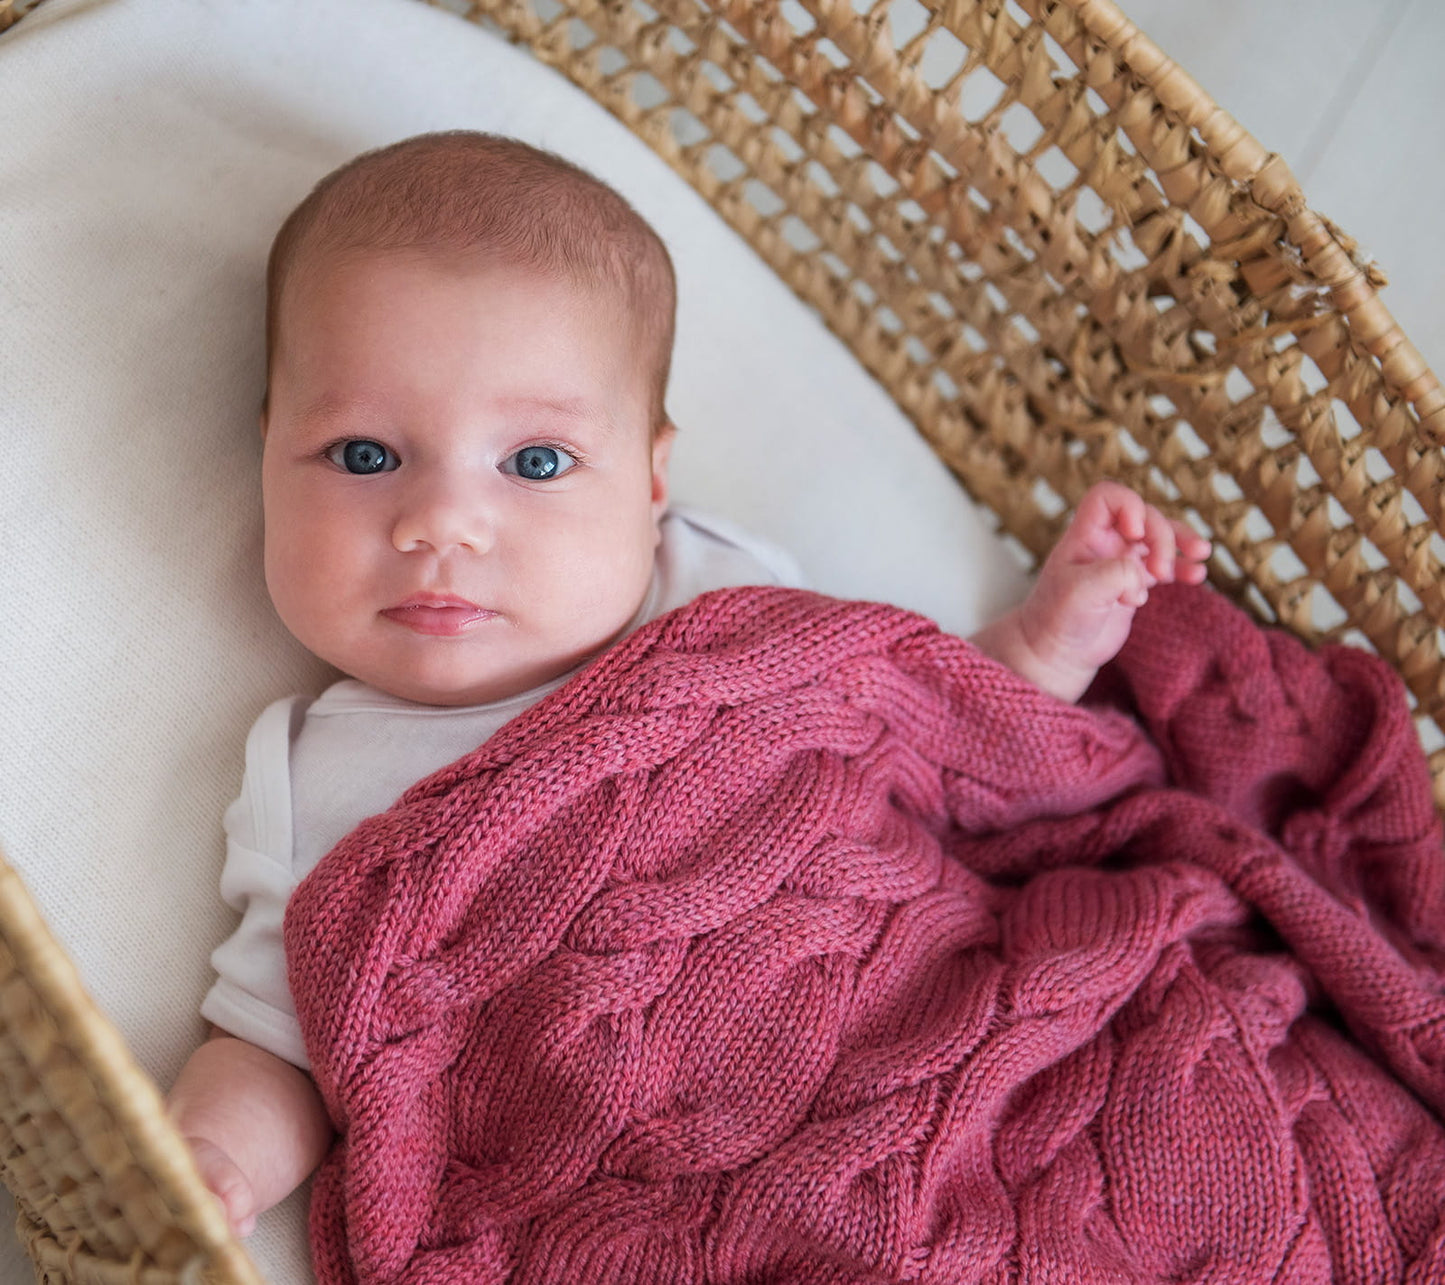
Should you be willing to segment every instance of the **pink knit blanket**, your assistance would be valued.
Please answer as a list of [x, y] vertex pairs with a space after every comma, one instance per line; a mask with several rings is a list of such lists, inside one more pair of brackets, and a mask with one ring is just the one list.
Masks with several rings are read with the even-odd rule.
[[780, 589], [718, 590], [638, 631], [466, 758], [423, 781], [337, 846], [296, 893], [285, 924], [292, 984], [315, 1075], [340, 1134], [314, 1185], [311, 1227], [319, 1282], [815, 1285], [873, 1282], [1445, 1282], [1445, 856], [1427, 774], [1399, 681], [1384, 664], [1352, 648], [1310, 652], [1285, 633], [1262, 631], [1210, 590], [1158, 590], [1088, 706], [1065, 706], [911, 613]]

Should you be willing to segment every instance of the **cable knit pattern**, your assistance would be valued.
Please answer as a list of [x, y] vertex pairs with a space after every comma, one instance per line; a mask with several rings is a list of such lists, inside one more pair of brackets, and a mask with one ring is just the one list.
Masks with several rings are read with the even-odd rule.
[[468, 757], [427, 779], [336, 847], [295, 894], [285, 923], [292, 984], [316, 1077], [340, 1134], [313, 1187], [312, 1232], [319, 1282], [814, 1285], [884, 1282], [1445, 1282], [1445, 862], [1426, 771], [1396, 676], [1372, 657], [1264, 631], [1209, 590], [1158, 589], [1087, 707], [1065, 706], [911, 613], [781, 589], [718, 590], [636, 632]]

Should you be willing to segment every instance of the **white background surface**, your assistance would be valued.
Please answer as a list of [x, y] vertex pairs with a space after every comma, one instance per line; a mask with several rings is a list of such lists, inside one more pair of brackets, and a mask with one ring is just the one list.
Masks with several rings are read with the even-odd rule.
[[[0, 800], [0, 839], [141, 1062], [165, 1083], [202, 1030], [194, 1008], [209, 980], [204, 955], [229, 925], [213, 891], [220, 853], [217, 819], [238, 775], [243, 730], [266, 699], [321, 678], [271, 620], [257, 576], [256, 510], [248, 500], [257, 458], [251, 429], [259, 359], [260, 264], [273, 227], [318, 175], [356, 149], [451, 123], [511, 130], [565, 151], [577, 135], [567, 94], [553, 104], [498, 80], [472, 103], [477, 119], [438, 118], [418, 89], [460, 76], [470, 29], [403, 0], [50, 0], [0, 46], [0, 439], [53, 479], [49, 490], [13, 482], [0, 514], [7, 609], [25, 576], [26, 609], [0, 611], [1, 755], [10, 789]], [[838, 348], [700, 208], [601, 128], [585, 161], [620, 183], [661, 227], [677, 256], [684, 292], [672, 411], [684, 426], [675, 475], [679, 497], [718, 508], [792, 548], [823, 589], [906, 601], [964, 630], [1015, 591], [944, 475], [866, 378], [837, 391]], [[1394, 281], [1384, 299], [1428, 359], [1445, 365], [1445, 256], [1438, 231], [1445, 190], [1445, 88], [1436, 70], [1445, 41], [1445, 7], [1432, 0], [1137, 0], [1125, 10], [1264, 143], [1286, 155], [1315, 207], [1357, 237]], [[252, 1247], [278, 1285], [305, 1282], [298, 1200], [264, 1223]], [[39, 59], [65, 15], [84, 65]], [[23, 1255], [0, 1239], [0, 1283], [30, 1280]], [[124, 389], [76, 382], [76, 372], [127, 372]], [[166, 444], [188, 431], [209, 433], [204, 450], [185, 455]], [[44, 411], [63, 405], [68, 436], [56, 442]], [[45, 181], [64, 174], [66, 199], [47, 207]], [[175, 57], [161, 59], [150, 44], [166, 33]], [[249, 68], [228, 77], [220, 51]]]

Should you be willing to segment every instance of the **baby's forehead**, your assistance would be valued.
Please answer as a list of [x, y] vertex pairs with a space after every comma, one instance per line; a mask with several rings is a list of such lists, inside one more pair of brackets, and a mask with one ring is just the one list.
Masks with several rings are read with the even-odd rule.
[[517, 281], [535, 280], [540, 291], [555, 295], [560, 290], [588, 303], [589, 309], [606, 315], [609, 324], [616, 324], [622, 315], [635, 310], [625, 281], [563, 261], [539, 262], [532, 258], [496, 250], [438, 245], [388, 245], [348, 242], [340, 244], [315, 244], [299, 247], [288, 272], [282, 299], [306, 294], [340, 273], [364, 278], [371, 273], [393, 275], [395, 269], [415, 267], [421, 270], [407, 275], [414, 288], [423, 289], [430, 278], [439, 282], [473, 282], [482, 295], [500, 278]]
[[384, 318], [402, 294], [425, 315], [432, 299], [439, 309], [450, 309], [474, 287], [483, 309], [500, 308], [510, 328], [540, 338], [548, 330], [565, 335], [571, 344], [580, 330], [605, 337], [604, 347], [616, 353], [615, 338], [627, 334], [626, 358], [619, 368], [633, 367], [638, 378], [650, 383], [655, 377], [654, 360], [636, 302], [621, 283], [567, 272], [550, 265], [538, 265], [522, 257], [447, 248], [351, 245], [317, 247], [296, 257], [282, 293], [276, 352], [283, 364], [303, 346], [313, 360], [329, 361], [333, 346], [326, 340], [337, 318], [363, 316]]
[[298, 258], [283, 289], [277, 315], [276, 357], [293, 352], [298, 339], [311, 348], [314, 340], [327, 334], [337, 308], [352, 316], [365, 315], [384, 323], [391, 308], [401, 295], [427, 312], [428, 301], [434, 302], [440, 315], [460, 305], [497, 313], [535, 336], [578, 329], [602, 336], [629, 335], [628, 348], [639, 376], [651, 378], [652, 364], [647, 326], [634, 298], [621, 284], [537, 265], [519, 257], [438, 249], [352, 246], [317, 250]]

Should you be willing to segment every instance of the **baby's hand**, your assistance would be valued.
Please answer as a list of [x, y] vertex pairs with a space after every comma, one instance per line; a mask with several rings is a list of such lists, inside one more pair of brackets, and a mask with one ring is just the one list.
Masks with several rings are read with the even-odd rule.
[[224, 1208], [233, 1233], [239, 1237], [249, 1236], [255, 1228], [256, 1220], [255, 1201], [251, 1184], [244, 1173], [220, 1147], [205, 1138], [187, 1136], [186, 1140], [198, 1170], [208, 1189], [218, 1197]]
[[1203, 581], [1211, 544], [1183, 523], [1171, 521], [1130, 489], [1113, 481], [1094, 485], [1080, 503], [1072, 522], [1047, 558], [1029, 598], [1020, 609], [1019, 622], [1028, 646], [1047, 674], [1058, 681], [1039, 683], [1068, 700], [1080, 696], [1099, 666], [1115, 656], [1128, 636], [1134, 613], [1146, 601], [1151, 586], [1176, 581], [1193, 585]]

